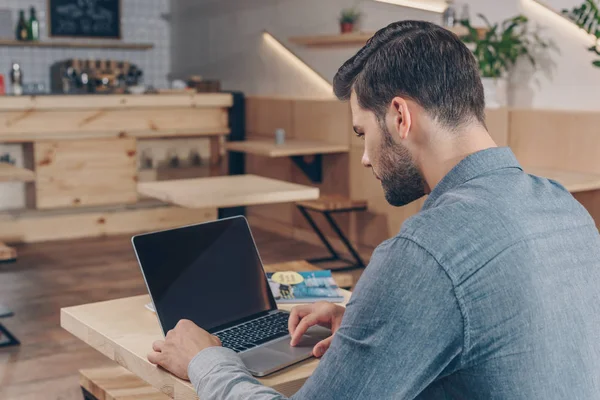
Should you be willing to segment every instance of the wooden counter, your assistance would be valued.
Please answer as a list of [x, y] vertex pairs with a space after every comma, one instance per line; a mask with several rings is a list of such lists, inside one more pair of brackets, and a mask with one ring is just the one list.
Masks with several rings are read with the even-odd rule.
[[178, 137], [224, 135], [229, 134], [227, 108], [232, 106], [232, 96], [228, 94], [180, 94], [174, 95], [95, 95], [0, 97], [0, 142], [19, 143], [41, 140], [62, 140], [87, 138], [146, 137]]
[[[207, 138], [210, 143], [200, 143], [210, 153], [210, 167], [216, 166], [220, 161], [222, 136], [230, 134], [230, 111], [234, 102], [234, 95], [227, 93], [180, 93], [182, 94], [5, 96], [0, 96], [0, 143], [23, 143], [24, 168], [0, 166], [0, 181], [27, 181], [25, 190], [27, 210], [41, 210], [50, 211], [70, 209], [80, 217], [89, 209], [89, 215], [98, 216], [97, 207], [135, 206], [138, 202], [138, 141], [148, 139]], [[25, 225], [15, 221], [24, 231], [6, 236], [0, 231], [0, 240], [13, 240], [18, 237], [45, 240], [34, 232], [48, 219], [43, 217], [34, 223], [30, 219]], [[165, 205], [165, 214], [161, 218], [182, 220], [175, 208]], [[87, 237], [92, 230], [68, 227], [63, 227]], [[104, 234], [104, 217], [98, 217], [97, 234]], [[140, 221], [140, 227], [148, 228], [148, 221]], [[188, 223], [201, 222], [190, 215]], [[152, 221], [156, 222], [155, 216], [143, 212]], [[136, 219], [143, 214], [136, 213]], [[54, 215], [47, 215], [53, 221]]]

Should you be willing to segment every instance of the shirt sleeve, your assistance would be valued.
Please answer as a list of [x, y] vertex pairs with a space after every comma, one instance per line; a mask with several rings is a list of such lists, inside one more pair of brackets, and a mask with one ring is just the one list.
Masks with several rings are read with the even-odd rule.
[[[293, 399], [313, 399], [390, 398], [413, 399], [435, 381], [454, 372], [460, 363], [463, 345], [463, 318], [451, 281], [437, 261], [424, 249], [412, 241], [398, 237], [385, 242], [376, 249], [367, 268], [360, 279], [348, 305], [340, 328], [335, 335], [331, 346], [312, 375]], [[201, 399], [250, 399], [269, 400], [286, 398], [273, 390], [263, 386], [247, 372], [238, 356], [226, 349], [217, 348], [204, 350], [190, 363], [189, 375]]]

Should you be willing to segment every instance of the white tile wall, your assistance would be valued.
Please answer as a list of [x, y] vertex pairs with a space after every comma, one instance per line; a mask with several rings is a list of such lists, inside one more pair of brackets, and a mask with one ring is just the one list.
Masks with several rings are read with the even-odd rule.
[[[170, 71], [170, 27], [168, 22], [161, 18], [162, 14], [170, 13], [170, 0], [122, 0], [122, 33], [124, 42], [137, 43], [153, 43], [155, 47], [151, 50], [141, 51], [102, 49], [81, 49], [0, 47], [0, 74], [8, 74], [12, 60], [20, 62], [24, 73], [24, 83], [43, 82], [49, 89], [50, 81], [50, 66], [55, 62], [72, 58], [91, 59], [110, 59], [127, 61], [137, 64], [144, 72], [144, 83], [160, 88], [168, 87], [168, 75]], [[12, 11], [14, 24], [16, 26], [19, 9], [25, 9], [27, 18], [29, 14], [29, 7], [33, 6], [37, 9], [38, 18], [40, 22], [41, 40], [48, 40], [47, 29], [47, 0], [0, 0], [0, 9], [8, 9]], [[89, 39], [78, 39], [85, 43]]]

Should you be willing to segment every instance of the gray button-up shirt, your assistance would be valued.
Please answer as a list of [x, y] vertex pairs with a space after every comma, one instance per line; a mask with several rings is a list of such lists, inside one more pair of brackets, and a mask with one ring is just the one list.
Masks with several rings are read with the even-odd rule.
[[[506, 399], [583, 400], [600, 399], [600, 238], [594, 222], [586, 210], [557, 182], [525, 174], [509, 148], [493, 148], [476, 153], [464, 159], [435, 187], [420, 212], [405, 222], [398, 234], [378, 247], [357, 286], [330, 348], [314, 373], [293, 399]], [[189, 365], [189, 376], [201, 399], [284, 399], [282, 395], [259, 384], [245, 369], [239, 357], [232, 351], [221, 348], [209, 348], [199, 353]]]

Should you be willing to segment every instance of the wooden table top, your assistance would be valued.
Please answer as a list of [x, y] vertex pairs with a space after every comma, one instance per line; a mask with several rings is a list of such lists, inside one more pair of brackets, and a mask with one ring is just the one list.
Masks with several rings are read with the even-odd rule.
[[228, 175], [206, 178], [138, 183], [138, 192], [143, 195], [186, 208], [219, 208], [293, 202], [304, 200], [317, 199], [319, 195], [319, 188], [297, 184], [253, 175]]
[[[148, 295], [133, 297], [72, 307], [61, 309], [61, 326], [74, 335], [112, 360], [116, 362], [164, 393], [177, 400], [197, 399], [196, 393], [190, 382], [178, 378], [166, 371], [151, 364], [146, 358], [154, 341], [164, 339], [155, 314], [144, 307], [150, 300]], [[312, 358], [261, 379], [261, 383], [274, 388], [285, 395], [290, 396], [300, 388], [318, 365], [319, 360]], [[349, 300], [351, 293], [343, 290], [346, 299], [345, 303]], [[291, 309], [293, 305], [281, 305], [281, 309]]]
[[20, 168], [8, 163], [0, 163], [0, 182], [30, 182], [35, 181], [35, 173], [32, 171], [24, 168]]
[[229, 142], [225, 145], [227, 150], [269, 157], [273, 158], [278, 157], [300, 156], [324, 154], [343, 153], [349, 152], [349, 145], [335, 144], [325, 142], [291, 139], [287, 139], [284, 144], [278, 145], [272, 140], [252, 140]]
[[530, 174], [554, 180], [560, 183], [569, 191], [573, 193], [600, 189], [600, 174], [583, 173], [542, 168], [534, 167], [524, 167], [525, 171]]

